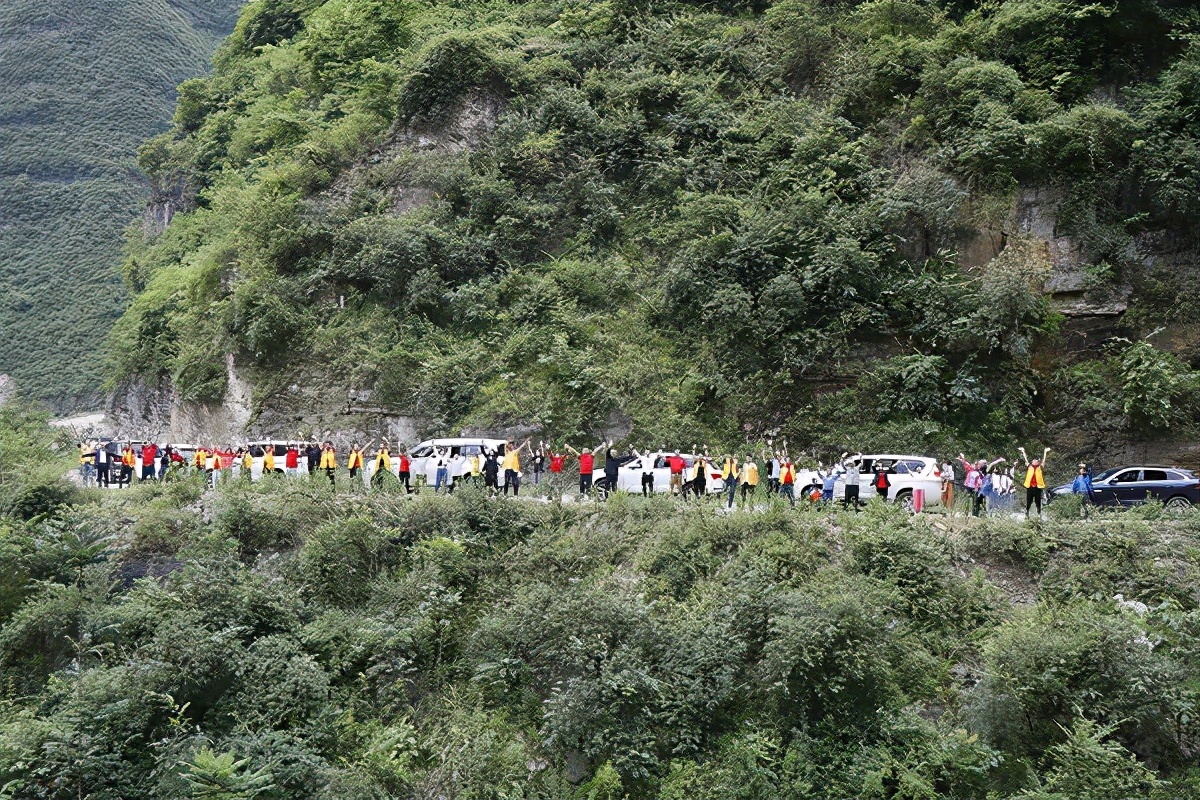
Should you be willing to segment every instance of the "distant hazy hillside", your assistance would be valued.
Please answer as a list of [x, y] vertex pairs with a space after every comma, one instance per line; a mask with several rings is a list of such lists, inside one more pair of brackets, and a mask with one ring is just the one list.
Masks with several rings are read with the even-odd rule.
[[143, 195], [131, 167], [138, 145], [170, 122], [177, 84], [204, 71], [215, 43], [231, 29], [241, 0], [6, 0], [0, 4], [0, 373], [12, 374], [25, 392], [62, 407], [74, 405], [96, 390], [100, 380], [98, 347], [119, 312], [123, 290], [116, 272], [123, 228], [137, 215]]

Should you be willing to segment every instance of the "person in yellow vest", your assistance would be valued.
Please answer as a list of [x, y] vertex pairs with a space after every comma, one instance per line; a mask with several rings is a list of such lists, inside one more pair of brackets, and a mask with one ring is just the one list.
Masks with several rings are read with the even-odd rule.
[[1030, 461], [1025, 450], [1022, 446], [1019, 451], [1027, 468], [1023, 485], [1026, 490], [1026, 518], [1028, 518], [1032, 506], [1036, 504], [1039, 518], [1042, 512], [1042, 499], [1046, 486], [1043, 471], [1045, 460], [1050, 452], [1050, 448], [1045, 448], [1040, 459], [1036, 458]]
[[507, 495], [511, 485], [514, 496], [518, 496], [521, 476], [520, 455], [521, 450], [530, 450], [531, 440], [527, 439], [522, 445], [516, 447], [511, 439], [507, 443], [501, 467], [503, 471], [505, 480], [502, 492]]
[[253, 461], [253, 457], [250, 452], [249, 448], [239, 448], [241, 472], [240, 476], [242, 480], [250, 480], [252, 476]]
[[336, 452], [332, 443], [326, 440], [322, 449], [319, 464], [319, 469], [325, 470], [331, 486], [335, 486], [335, 473], [337, 465], [336, 458]]
[[80, 473], [84, 486], [90, 485], [94, 481], [95, 473], [95, 445], [84, 442], [79, 443], [79, 453]]
[[376, 486], [382, 485], [384, 478], [384, 474], [390, 473], [391, 467], [391, 461], [390, 450], [385, 440], [380, 446], [374, 459], [371, 483]]
[[202, 447], [198, 447], [194, 454], [191, 466], [198, 471], [204, 471], [206, 466], [207, 458], [207, 451]]
[[358, 443], [354, 443], [349, 454], [347, 465], [352, 479], [357, 479], [359, 472], [364, 466], [364, 460], [362, 450]]
[[263, 447], [263, 459], [262, 474], [264, 477], [276, 471], [275, 464], [275, 452], [273, 444], [269, 444]]
[[482, 471], [482, 465], [483, 455], [478, 452], [470, 456], [469, 461], [469, 467], [471, 483], [474, 485], [479, 485]]
[[740, 471], [738, 460], [728, 453], [724, 459], [722, 466], [722, 471], [721, 475], [723, 482], [724, 488], [727, 494], [727, 508], [731, 509], [735, 500], [740, 476]]
[[751, 455], [747, 455], [743, 461], [741, 467], [741, 472], [739, 476], [739, 483], [741, 487], [741, 501], [743, 506], [747, 504], [748, 499], [755, 493], [759, 480], [758, 466]]

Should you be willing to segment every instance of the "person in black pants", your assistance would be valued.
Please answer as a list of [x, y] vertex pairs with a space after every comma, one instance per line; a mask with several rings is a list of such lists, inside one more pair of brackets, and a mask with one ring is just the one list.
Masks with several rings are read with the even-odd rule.
[[109, 454], [104, 443], [98, 446], [95, 455], [95, 465], [97, 473], [97, 486], [109, 487], [110, 478], [109, 471]]
[[884, 500], [888, 500], [888, 496], [890, 487], [890, 480], [887, 472], [887, 468], [880, 464], [876, 466], [874, 475], [871, 483], [876, 490], [878, 496]]

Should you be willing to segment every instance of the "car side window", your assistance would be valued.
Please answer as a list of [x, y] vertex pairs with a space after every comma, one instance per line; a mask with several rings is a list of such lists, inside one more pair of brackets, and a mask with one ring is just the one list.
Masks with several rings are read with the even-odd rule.
[[425, 458], [432, 454], [432, 447], [427, 446], [415, 449], [411, 454], [412, 457], [417, 458]]
[[1139, 470], [1128, 470], [1115, 476], [1112, 480], [1113, 483], [1130, 483], [1137, 482], [1139, 477]]
[[1167, 480], [1176, 481], [1184, 481], [1189, 480], [1189, 477], [1182, 473], [1177, 471], [1167, 471]]
[[1166, 470], [1143, 470], [1143, 481], [1165, 481], [1168, 479]]

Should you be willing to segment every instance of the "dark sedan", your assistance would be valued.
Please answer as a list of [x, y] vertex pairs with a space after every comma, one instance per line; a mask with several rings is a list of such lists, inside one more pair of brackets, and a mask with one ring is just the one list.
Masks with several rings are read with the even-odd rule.
[[[1189, 508], [1200, 503], [1200, 480], [1191, 471], [1175, 467], [1143, 466], [1126, 466], [1107, 470], [1093, 477], [1091, 500], [1094, 504], [1104, 506], [1130, 506], [1144, 503], [1150, 500], [1158, 501], [1171, 508]], [[1052, 488], [1051, 496], [1072, 494], [1072, 484], [1068, 483]]]

